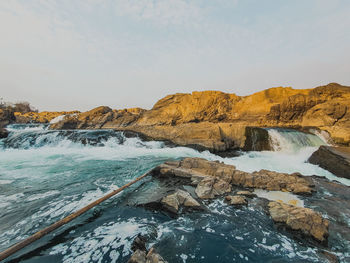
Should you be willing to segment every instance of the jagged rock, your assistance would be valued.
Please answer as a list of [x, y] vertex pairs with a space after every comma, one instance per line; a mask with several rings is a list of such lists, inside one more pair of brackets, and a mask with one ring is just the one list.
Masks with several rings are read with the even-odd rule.
[[225, 200], [229, 202], [229, 204], [237, 206], [246, 205], [247, 205], [248, 202], [247, 201], [245, 197], [240, 195], [235, 195], [233, 196], [229, 195], [225, 197]]
[[256, 194], [252, 193], [254, 192], [246, 191], [240, 191], [236, 192], [236, 195], [242, 195], [248, 197], [256, 197]]
[[313, 153], [308, 160], [310, 163], [318, 165], [323, 168], [333, 173], [334, 175], [350, 179], [350, 147], [339, 147], [325, 146], [321, 146], [318, 150]]
[[219, 195], [221, 195], [225, 193], [231, 192], [232, 188], [232, 187], [229, 182], [224, 182], [226, 181], [213, 177], [208, 177], [200, 181], [195, 190], [196, 193], [199, 198], [204, 199], [211, 199]]
[[181, 190], [178, 189], [175, 193], [169, 195], [163, 198], [162, 197], [161, 203], [172, 212], [173, 212], [177, 213], [179, 209], [181, 206], [193, 208], [197, 208], [201, 206], [188, 192]]
[[275, 222], [282, 223], [293, 230], [297, 230], [301, 232], [306, 235], [311, 236], [320, 242], [324, 242], [328, 236], [328, 231], [329, 221], [311, 209], [307, 208], [304, 208], [286, 204], [282, 202], [273, 202], [268, 203], [269, 211], [270, 215]]
[[231, 185], [244, 187], [255, 188], [270, 190], [278, 190], [292, 192], [298, 194], [311, 194], [313, 190], [313, 186], [310, 180], [306, 177], [304, 177], [298, 173], [291, 174], [281, 173], [266, 170], [262, 170], [257, 172], [249, 173], [237, 170], [234, 166], [217, 162], [209, 161], [199, 158], [185, 158], [184, 160], [176, 162], [167, 162], [155, 169], [155, 174], [162, 177], [166, 176], [190, 179], [192, 183], [197, 185], [196, 194], [201, 198], [205, 199], [214, 197], [231, 191]]

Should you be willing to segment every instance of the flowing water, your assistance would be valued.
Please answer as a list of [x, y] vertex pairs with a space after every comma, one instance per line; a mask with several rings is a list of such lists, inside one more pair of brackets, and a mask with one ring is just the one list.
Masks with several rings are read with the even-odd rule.
[[[249, 152], [235, 158], [223, 158], [207, 152], [201, 152], [185, 147], [170, 147], [162, 142], [145, 142], [138, 138], [128, 138], [122, 133], [109, 130], [94, 130], [56, 131], [48, 130], [46, 125], [13, 125], [8, 127], [10, 134], [8, 138], [0, 140], [0, 251], [73, 212], [111, 191], [121, 186], [167, 160], [174, 160], [186, 157], [201, 157], [236, 165], [238, 169], [249, 171], [267, 169], [285, 172], [299, 172], [306, 175], [321, 175], [331, 179], [335, 178], [332, 174], [318, 167], [304, 162], [319, 145], [326, 143], [315, 136], [295, 146], [295, 141], [289, 140], [293, 136], [285, 131], [269, 131], [273, 142], [278, 145], [275, 152]], [[148, 235], [150, 242], [149, 246], [154, 245], [168, 262], [291, 262], [299, 261], [312, 262], [320, 260], [317, 248], [306, 246], [295, 240], [288, 234], [277, 231], [274, 225], [261, 208], [250, 205], [244, 209], [235, 209], [226, 205], [221, 198], [208, 204], [209, 211], [188, 214], [175, 218], [161, 212], [153, 211], [140, 207], [126, 206], [125, 202], [134, 192], [144, 187], [152, 189], [152, 180], [148, 178], [107, 201], [67, 225], [28, 247], [9, 259], [10, 262], [127, 262], [131, 252], [130, 246], [134, 238], [139, 234]], [[350, 184], [344, 179], [343, 183]]]

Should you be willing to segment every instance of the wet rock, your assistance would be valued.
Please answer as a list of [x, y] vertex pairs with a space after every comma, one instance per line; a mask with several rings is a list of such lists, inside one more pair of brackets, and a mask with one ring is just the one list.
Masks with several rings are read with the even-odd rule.
[[137, 250], [146, 251], [146, 244], [147, 240], [146, 237], [142, 236], [143, 235], [138, 235], [134, 240], [131, 247], [132, 250], [135, 251]]
[[245, 143], [243, 149], [243, 150], [248, 151], [268, 151], [273, 150], [270, 144], [268, 131], [266, 129], [257, 127], [246, 127], [245, 135], [246, 137]]
[[147, 254], [146, 259], [146, 263], [166, 263], [168, 262], [164, 260], [160, 255], [161, 254], [156, 253], [152, 247], [149, 252]]
[[325, 219], [318, 213], [308, 208], [304, 208], [286, 204], [282, 202], [277, 202], [273, 201], [268, 204], [270, 214], [273, 220], [276, 222], [285, 224], [288, 227], [293, 230], [300, 231], [305, 235], [310, 236], [320, 242], [323, 242], [327, 240], [328, 234], [329, 220]]
[[[154, 248], [152, 247], [148, 252], [146, 248], [144, 240], [142, 239], [140, 235], [134, 240], [132, 250], [133, 248], [134, 252], [128, 261], [128, 263], [168, 263], [157, 253], [156, 253]], [[138, 247], [141, 242], [141, 248], [136, 248]], [[134, 245], [137, 244], [139, 245]]]
[[256, 197], [256, 194], [252, 193], [254, 192], [248, 191], [240, 191], [236, 192], [236, 195], [242, 195], [248, 197]]
[[233, 196], [229, 195], [225, 197], [225, 199], [229, 204], [237, 206], [245, 205], [249, 204], [248, 203], [245, 197], [240, 195], [235, 195]]
[[181, 190], [177, 190], [176, 192], [167, 196], [163, 198], [162, 198], [161, 202], [166, 208], [172, 212], [177, 213], [179, 210], [181, 206], [189, 208], [198, 208], [201, 206], [188, 192]]
[[2, 128], [0, 128], [0, 139], [3, 138], [7, 138], [9, 133], [8, 132], [6, 129]]
[[318, 150], [314, 152], [308, 160], [310, 163], [318, 165], [323, 168], [333, 173], [334, 175], [345, 178], [350, 179], [350, 147], [339, 147], [325, 146], [321, 146]]
[[139, 250], [136, 250], [128, 261], [128, 263], [146, 263], [146, 252], [138, 249]]

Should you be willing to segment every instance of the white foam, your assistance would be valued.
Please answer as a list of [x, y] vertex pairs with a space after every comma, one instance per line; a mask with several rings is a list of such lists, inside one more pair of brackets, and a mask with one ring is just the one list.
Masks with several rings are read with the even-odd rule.
[[61, 192], [53, 190], [55, 191], [50, 191], [40, 194], [31, 195], [31, 196], [27, 198], [27, 201], [32, 201], [45, 198], [50, 196], [59, 194]]
[[10, 184], [15, 180], [0, 180], [0, 185]]
[[58, 116], [54, 118], [50, 121], [50, 124], [54, 124], [59, 122], [63, 120], [64, 119], [66, 115], [62, 115]]
[[131, 245], [134, 238], [139, 234], [147, 234], [147, 226], [139, 223], [138, 224], [136, 218], [132, 218], [127, 221], [105, 223], [93, 230], [84, 233], [80, 236], [71, 241], [69, 245], [62, 245], [60, 244], [52, 248], [50, 252], [51, 255], [57, 255], [59, 254], [63, 255], [63, 262], [68, 263], [74, 263], [97, 261], [107, 255], [108, 255], [112, 262], [116, 262], [121, 256], [125, 257], [131, 254]]

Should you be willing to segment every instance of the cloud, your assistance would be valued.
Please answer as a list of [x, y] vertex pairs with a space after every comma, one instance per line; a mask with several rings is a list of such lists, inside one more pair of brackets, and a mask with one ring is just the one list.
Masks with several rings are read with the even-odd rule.
[[174, 25], [193, 25], [199, 22], [203, 15], [203, 9], [194, 3], [196, 1], [182, 0], [161, 0], [157, 1], [151, 0], [132, 0], [128, 1], [120, 0], [115, 1], [115, 10], [117, 15], [122, 16], [129, 16], [135, 19], [140, 20], [150, 21], [156, 24], [161, 26]]

